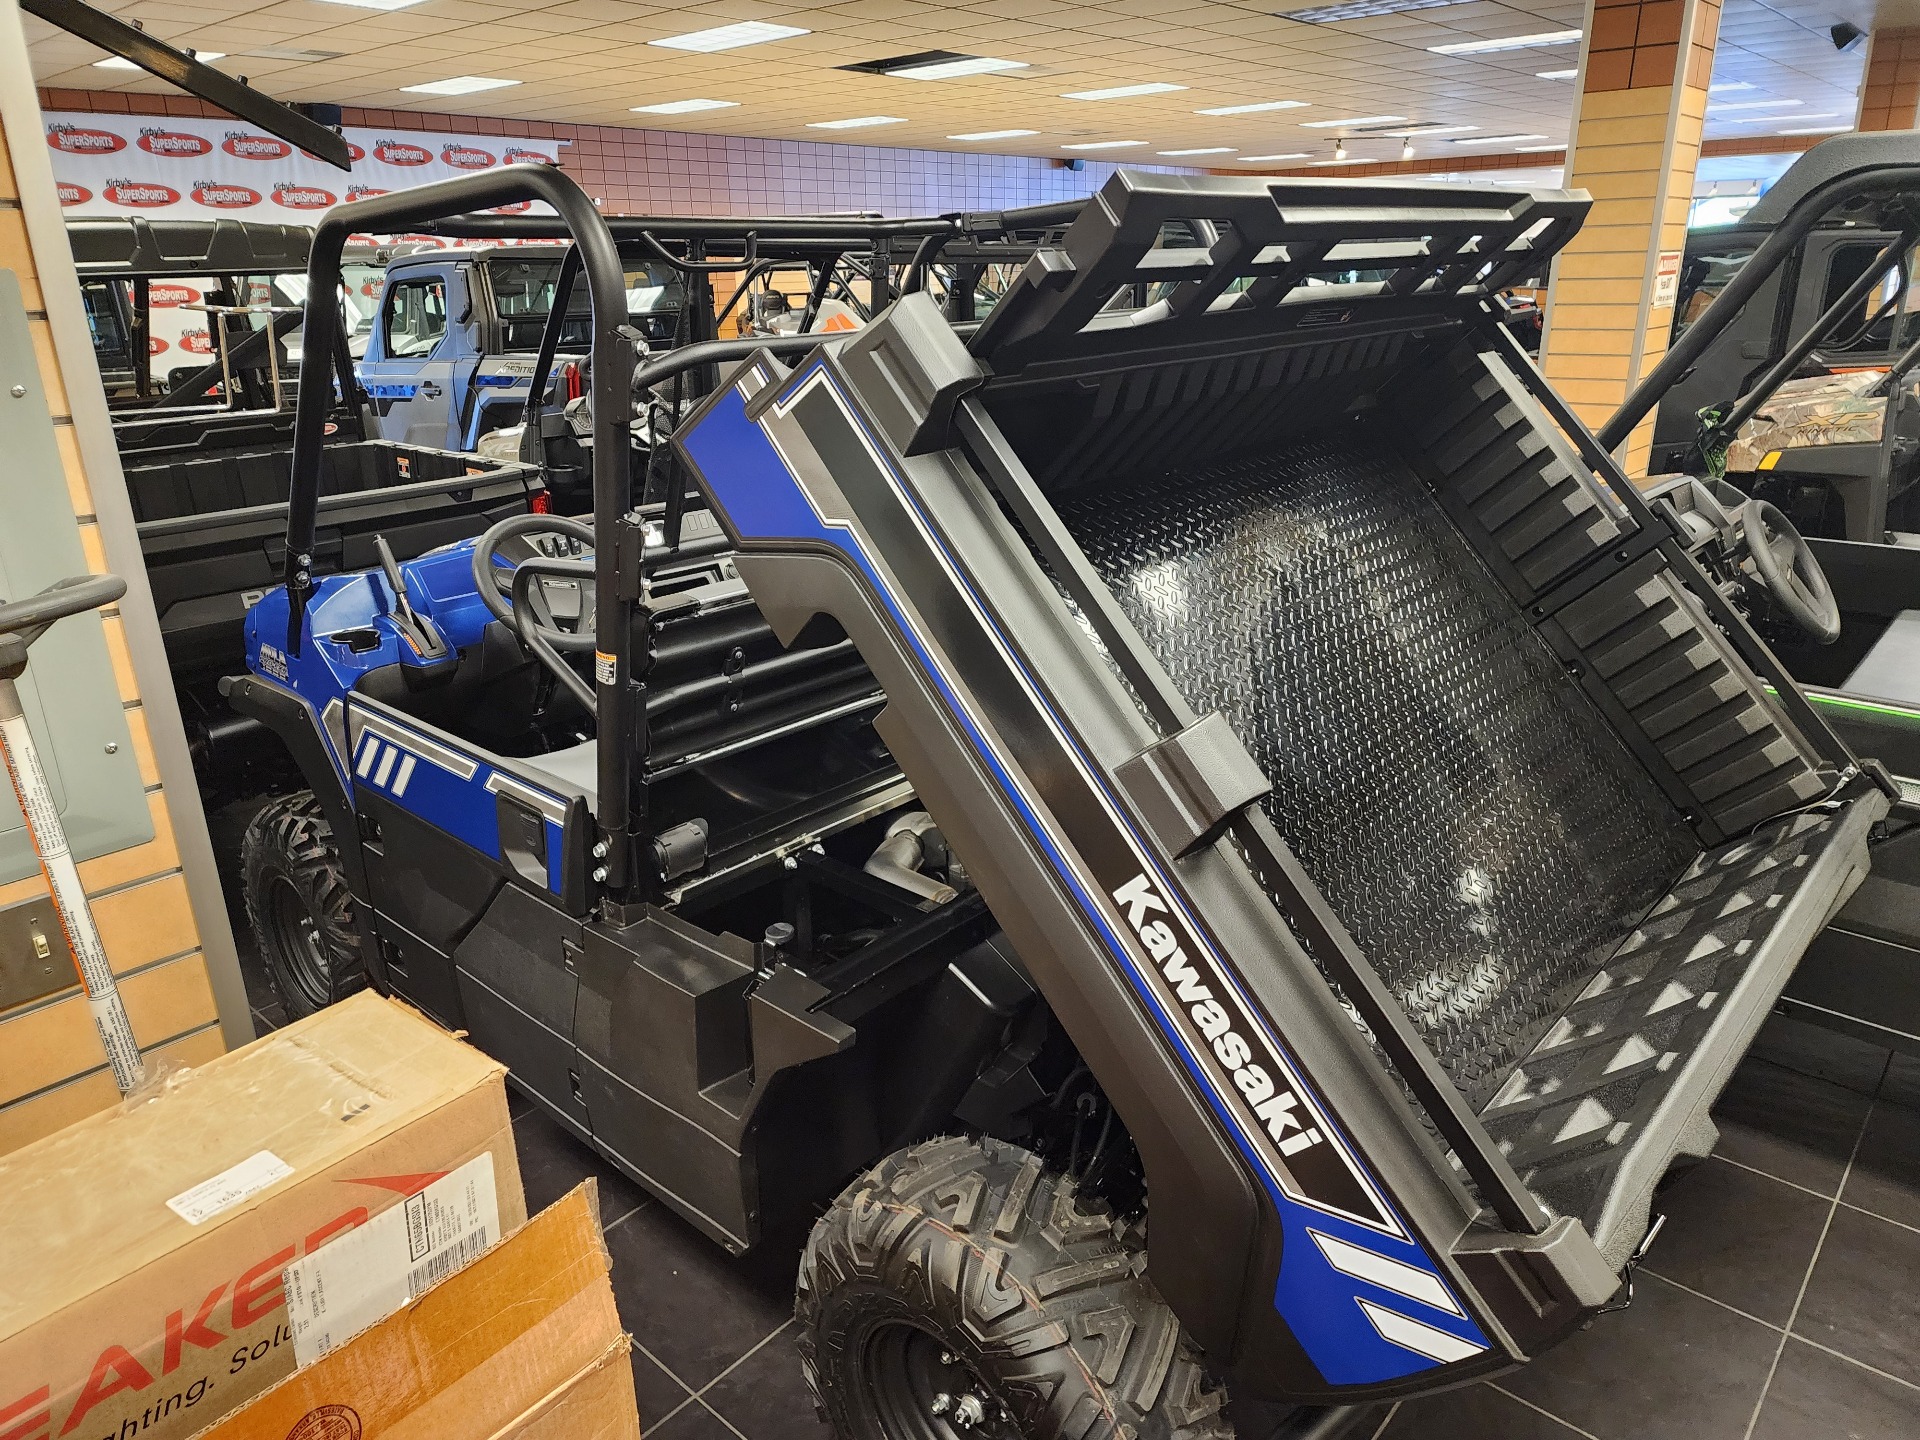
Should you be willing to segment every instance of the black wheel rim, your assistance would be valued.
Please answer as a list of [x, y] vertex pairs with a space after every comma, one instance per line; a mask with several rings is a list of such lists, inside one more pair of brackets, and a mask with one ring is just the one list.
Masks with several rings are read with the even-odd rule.
[[907, 1322], [893, 1322], [877, 1326], [869, 1335], [863, 1351], [861, 1399], [887, 1440], [1020, 1440], [1021, 1432], [1004, 1406], [973, 1366], [928, 1331]]
[[265, 897], [264, 915], [276, 968], [282, 980], [311, 1009], [325, 1008], [332, 1000], [331, 963], [320, 929], [320, 922], [291, 881], [277, 876], [271, 883]]

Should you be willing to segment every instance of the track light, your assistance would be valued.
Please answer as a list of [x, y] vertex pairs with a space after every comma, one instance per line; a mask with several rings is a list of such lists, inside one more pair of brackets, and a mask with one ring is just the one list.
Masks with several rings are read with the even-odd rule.
[[1336, 141], [1333, 158], [1336, 160], [1345, 160], [1347, 157], [1347, 149], [1343, 139]]
[[1414, 158], [1415, 152], [1412, 140], [1408, 137], [1403, 144], [1403, 148], [1401, 154], [1402, 161], [1409, 161]]

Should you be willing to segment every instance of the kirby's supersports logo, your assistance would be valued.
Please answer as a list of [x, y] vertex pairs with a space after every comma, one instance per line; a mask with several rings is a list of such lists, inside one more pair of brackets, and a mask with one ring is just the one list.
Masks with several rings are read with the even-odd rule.
[[173, 308], [197, 302], [202, 298], [200, 291], [185, 284], [166, 282], [152, 282], [149, 289], [149, 305], [153, 308]]
[[149, 208], [173, 205], [181, 200], [180, 192], [166, 185], [122, 179], [109, 180], [103, 188], [101, 196], [111, 204], [131, 208]]
[[47, 131], [48, 142], [51, 147], [67, 153], [84, 154], [103, 154], [115, 152], [125, 148], [126, 142], [123, 137], [108, 131], [62, 124], [51, 126]]
[[457, 168], [478, 170], [492, 167], [496, 162], [495, 156], [489, 151], [455, 142], [447, 145], [442, 149], [440, 157], [443, 162]]
[[293, 147], [286, 142], [273, 137], [243, 132], [227, 132], [221, 147], [223, 151], [237, 158], [266, 161], [282, 159], [292, 154]]
[[201, 136], [155, 128], [142, 128], [136, 143], [138, 148], [157, 156], [177, 158], [191, 158], [208, 154], [214, 149], [212, 142]]
[[284, 182], [275, 186], [272, 193], [273, 202], [285, 208], [306, 210], [327, 208], [336, 203], [336, 196], [322, 188], [289, 182]]
[[232, 209], [247, 208], [260, 204], [263, 198], [260, 193], [246, 186], [208, 181], [200, 181], [189, 192], [193, 201], [210, 208]]
[[434, 158], [431, 151], [417, 144], [386, 139], [377, 142], [372, 152], [373, 158], [387, 164], [403, 166], [415, 166], [429, 164]]
[[557, 162], [552, 155], [516, 147], [509, 147], [504, 152], [501, 159], [501, 164], [528, 163], [536, 163], [556, 166]]
[[92, 199], [92, 192], [85, 187], [65, 181], [56, 181], [56, 189], [59, 202], [63, 207], [74, 206], [84, 204]]

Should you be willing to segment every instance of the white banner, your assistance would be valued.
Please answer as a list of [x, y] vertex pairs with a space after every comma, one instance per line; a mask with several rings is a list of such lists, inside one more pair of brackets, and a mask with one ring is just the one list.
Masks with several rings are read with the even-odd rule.
[[[67, 214], [210, 218], [226, 216], [258, 221], [313, 224], [332, 204], [520, 161], [558, 161], [557, 142], [412, 131], [346, 128], [353, 170], [346, 174], [241, 121], [53, 112], [44, 118], [60, 200]], [[510, 214], [535, 208], [525, 202], [505, 209]]]

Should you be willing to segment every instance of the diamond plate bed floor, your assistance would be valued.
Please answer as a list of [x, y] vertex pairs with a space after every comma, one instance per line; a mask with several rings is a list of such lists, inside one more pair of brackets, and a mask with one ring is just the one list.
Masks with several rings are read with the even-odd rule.
[[1302, 440], [1258, 456], [1054, 499], [1062, 518], [1190, 704], [1225, 713], [1275, 788], [1266, 805], [1272, 818], [1471, 1102], [1483, 1106], [1699, 851], [1693, 836], [1404, 463], [1383, 446], [1344, 436]]

